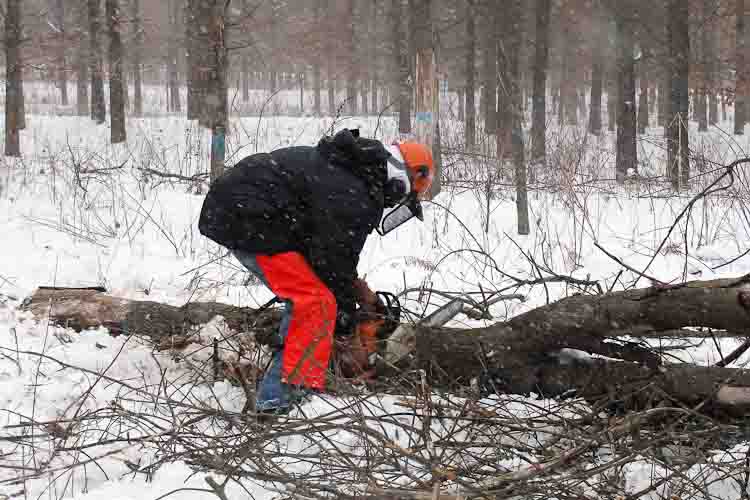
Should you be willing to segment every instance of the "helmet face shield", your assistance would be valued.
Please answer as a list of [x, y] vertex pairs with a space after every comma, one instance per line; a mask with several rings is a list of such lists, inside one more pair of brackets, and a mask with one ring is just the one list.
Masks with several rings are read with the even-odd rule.
[[378, 233], [383, 236], [391, 232], [415, 217], [423, 222], [424, 218], [421, 204], [414, 193], [411, 193], [400, 203], [383, 217], [380, 227], [377, 228]]

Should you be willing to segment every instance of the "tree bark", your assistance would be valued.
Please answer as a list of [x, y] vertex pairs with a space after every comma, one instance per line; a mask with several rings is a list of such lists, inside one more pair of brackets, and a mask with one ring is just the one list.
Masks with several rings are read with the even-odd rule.
[[[519, 235], [528, 235], [530, 231], [527, 186], [527, 174], [524, 149], [522, 95], [521, 84], [520, 56], [522, 45], [522, 0], [509, 0], [505, 1], [507, 17], [506, 25], [507, 35], [507, 53], [504, 59], [507, 63], [506, 73], [508, 77], [506, 81], [507, 96], [506, 100], [510, 123], [512, 159], [513, 158], [516, 189], [517, 229]], [[498, 141], [500, 141], [500, 134], [498, 130]]]
[[633, 54], [634, 46], [634, 38], [632, 32], [633, 27], [624, 16], [622, 12], [617, 12], [616, 17], [617, 41], [618, 94], [617, 138], [616, 177], [618, 183], [623, 183], [629, 170], [637, 172], [636, 117], [635, 92], [635, 74]]
[[466, 0], [466, 21], [467, 47], [465, 76], [466, 80], [465, 95], [465, 144], [467, 149], [472, 149], [476, 142], [476, 106], [475, 101], [476, 85], [475, 81], [476, 67], [476, 5], [475, 0]]
[[495, 122], [497, 127], [496, 134], [496, 154], [499, 160], [513, 159], [513, 151], [512, 140], [513, 130], [512, 103], [512, 76], [510, 46], [511, 31], [519, 31], [516, 27], [510, 26], [514, 18], [510, 11], [514, 8], [512, 4], [514, 0], [496, 0], [498, 9], [503, 11], [503, 15], [495, 15], [496, 24], [494, 31], [497, 60], [496, 84], [497, 92], [497, 110]]
[[[706, 50], [707, 63], [708, 67], [708, 120], [709, 125], [716, 125], [719, 120], [718, 97], [717, 72], [719, 65], [717, 61], [719, 56], [718, 49], [718, 34], [716, 29], [708, 29], [708, 46]], [[706, 18], [712, 17], [716, 5], [713, 0], [704, 0], [704, 13]], [[713, 22], [711, 26], [716, 26]]]
[[551, 0], [536, 0], [536, 39], [533, 70], [532, 125], [531, 135], [532, 145], [532, 161], [544, 161], [546, 154], [546, 109], [547, 73], [549, 54], [549, 35]]
[[650, 54], [648, 49], [643, 47], [640, 66], [640, 77], [639, 81], [640, 87], [637, 118], [638, 124], [638, 134], [645, 134], [649, 124], [649, 70]]
[[734, 129], [735, 135], [743, 135], [746, 121], [745, 111], [746, 97], [748, 94], [748, 85], [750, 78], [747, 67], [746, 46], [747, 39], [746, 31], [745, 0], [735, 0], [736, 32], [735, 71], [736, 77], [735, 100]]
[[[680, 402], [692, 406], [704, 400], [710, 402], [699, 411], [721, 410], [747, 414], [750, 410], [750, 371], [715, 366], [709, 367], [686, 364], [663, 364], [658, 353], [617, 337], [639, 337], [691, 327], [710, 328], [743, 337], [750, 328], [750, 274], [738, 278], [691, 282], [595, 295], [575, 295], [519, 315], [508, 321], [473, 329], [402, 327], [407, 334], [390, 340], [404, 342], [410, 354], [397, 360], [395, 370], [425, 368], [433, 387], [446, 389], [471, 386], [473, 379], [483, 383], [493, 378], [498, 391], [512, 393], [540, 392], [546, 396], [561, 395], [573, 390], [587, 399], [639, 405], [659, 390]], [[148, 337], [158, 345], [184, 344], [200, 327], [218, 315], [224, 316], [229, 328], [239, 332], [251, 332], [260, 344], [272, 343], [282, 317], [280, 309], [272, 308], [261, 311], [213, 303], [189, 303], [179, 307], [147, 301], [133, 301], [107, 295], [103, 289], [59, 289], [39, 288], [21, 307], [41, 318], [79, 331], [90, 328], [107, 327], [113, 335], [128, 334]], [[613, 358], [609, 360], [573, 359], [562, 349], [572, 349]], [[381, 366], [384, 377], [394, 371]], [[693, 334], [684, 329], [685, 338]]]
[[358, 111], [358, 107], [356, 87], [357, 79], [357, 67], [356, 52], [357, 48], [356, 35], [356, 0], [348, 0], [347, 7], [348, 34], [346, 34], [347, 54], [347, 72], [346, 91], [347, 109], [351, 115], [356, 115]]
[[106, 111], [103, 76], [103, 60], [101, 54], [101, 48], [99, 35], [101, 22], [100, 18], [101, 14], [101, 9], [100, 0], [88, 0], [89, 39], [90, 43], [90, 63], [91, 89], [91, 117], [94, 122], [98, 124], [103, 124], [106, 120]]
[[110, 139], [112, 144], [125, 142], [127, 138], [125, 122], [125, 111], [124, 92], [122, 75], [123, 59], [123, 50], [120, 32], [121, 28], [120, 10], [118, 0], [106, 0], [106, 14], [110, 40], [109, 49], [110, 77], [109, 81], [111, 118]]
[[208, 124], [212, 131], [210, 179], [211, 183], [223, 173], [226, 148], [226, 133], [228, 122], [228, 73], [227, 50], [225, 40], [225, 0], [213, 0], [212, 4], [208, 5], [208, 24], [209, 58], [210, 68], [208, 72], [207, 90], [206, 95], [207, 99], [203, 106]]
[[23, 113], [20, 103], [21, 95], [20, 85], [22, 85], [20, 49], [21, 17], [21, 0], [8, 0], [5, 18], [6, 81], [5, 86], [6, 97], [5, 104], [5, 156], [12, 157], [20, 157], [20, 118], [19, 113]]
[[403, 29], [403, 12], [401, 0], [392, 0], [391, 10], [392, 46], [394, 60], [397, 70], [393, 72], [395, 79], [393, 95], [398, 97], [398, 109], [399, 117], [398, 121], [399, 133], [404, 134], [411, 134], [411, 86], [409, 81], [410, 77], [410, 66], [407, 54], [407, 49], [403, 43], [404, 38]]
[[170, 35], [168, 53], [168, 78], [169, 100], [169, 110], [177, 113], [181, 112], [181, 104], [179, 84], [179, 73], [178, 68], [179, 50], [180, 50], [177, 38], [178, 34], [178, 23], [179, 5], [177, 0], [170, 0], [169, 5]]
[[668, 167], [673, 189], [680, 190], [687, 187], [690, 174], [689, 156], [688, 122], [689, 100], [689, 60], [690, 46], [688, 12], [688, 4], [681, 0], [670, 0], [669, 33], [671, 96], [667, 138], [668, 146]]
[[142, 84], [142, 54], [143, 32], [140, 13], [140, 0], [132, 0], [133, 18], [133, 39], [134, 39], [132, 51], [133, 79], [134, 86], [133, 109], [134, 116], [141, 117], [143, 113]]
[[496, 4], [497, 0], [486, 0], [484, 4], [480, 19], [482, 50], [482, 79], [481, 106], [484, 123], [484, 132], [489, 135], [495, 135], [497, 128], [497, 47], [495, 32], [495, 18], [497, 14]]
[[60, 90], [62, 106], [69, 106], [68, 85], [67, 69], [66, 60], [66, 48], [67, 44], [66, 37], [65, 11], [64, 0], [54, 0], [53, 9], [53, 17], [55, 25], [60, 34], [60, 39], [58, 61], [59, 66], [57, 72], [57, 85]]
[[79, 20], [76, 24], [76, 31], [78, 35], [78, 46], [76, 49], [76, 112], [77, 116], [89, 116], [90, 111], [88, 90], [89, 84], [89, 76], [88, 72], [89, 64], [89, 52], [87, 40], [86, 30], [84, 26], [85, 15], [84, 6], [79, 6], [77, 10]]
[[185, 15], [186, 20], [185, 25], [187, 57], [187, 116], [188, 120], [195, 120], [199, 119], [201, 112], [200, 106], [199, 85], [199, 47], [197, 38], [198, 36], [198, 0], [187, 0], [186, 4]]
[[440, 193], [441, 167], [439, 159], [440, 152], [438, 135], [439, 107], [436, 46], [435, 47], [432, 14], [432, 0], [415, 0], [411, 2], [413, 19], [417, 21], [412, 28], [416, 46], [415, 95], [414, 105], [415, 109], [415, 131], [416, 141], [424, 145], [432, 151], [435, 167], [434, 178], [428, 196], [432, 199]]
[[242, 102], [246, 103], [249, 101], [250, 91], [250, 80], [249, 61], [249, 57], [246, 53], [241, 56], [241, 74], [242, 98]]
[[574, 23], [577, 19], [575, 11], [575, 4], [570, 0], [563, 0], [562, 5], [563, 10], [561, 15], [562, 19], [562, 27], [563, 47], [561, 48], [562, 54], [562, 78], [560, 88], [561, 97], [560, 98], [560, 123], [575, 126], [578, 124], [577, 108], [577, 93], [576, 88], [578, 76], [575, 59], [577, 42], [577, 37], [574, 33]]

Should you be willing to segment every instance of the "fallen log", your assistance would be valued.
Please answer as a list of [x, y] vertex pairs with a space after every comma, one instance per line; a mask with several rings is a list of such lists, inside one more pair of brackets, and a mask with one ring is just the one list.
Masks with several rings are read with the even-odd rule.
[[102, 288], [70, 288], [40, 287], [21, 304], [21, 309], [33, 313], [38, 319], [47, 319], [55, 324], [71, 328], [76, 331], [102, 327], [108, 328], [113, 335], [127, 334], [147, 337], [158, 343], [166, 339], [189, 336], [217, 316], [222, 316], [228, 327], [237, 332], [253, 332], [261, 345], [270, 343], [280, 321], [281, 311], [277, 308], [255, 309], [214, 302], [190, 302], [179, 307], [152, 301], [141, 301], [124, 299], [111, 296]]
[[[620, 401], [625, 407], [649, 405], [659, 398], [690, 406], [700, 405], [703, 411], [719, 410], [742, 414], [750, 412], [750, 375], [744, 370], [720, 367], [705, 367], [689, 364], [663, 365], [658, 354], [640, 345], [618, 341], [617, 336], [656, 335], [690, 327], [706, 327], [744, 336], [750, 333], [750, 275], [735, 279], [693, 282], [597, 295], [576, 295], [530, 311], [489, 327], [472, 329], [438, 328], [413, 328], [411, 336], [401, 339], [408, 344], [411, 355], [401, 361], [399, 368], [418, 368], [426, 370], [433, 387], [452, 388], [491, 384], [498, 392], [519, 393], [535, 392], [552, 396], [574, 393], [593, 401]], [[116, 333], [145, 335], [157, 340], [187, 334], [219, 315], [225, 318], [228, 326], [237, 331], [253, 331], [259, 344], [272, 340], [281, 314], [275, 307], [263, 311], [210, 302], [197, 302], [178, 307], [148, 301], [131, 301], [112, 297], [100, 290], [41, 288], [22, 305], [36, 315], [76, 329], [106, 326]], [[558, 354], [567, 348], [618, 359], [573, 360], [561, 358]]]

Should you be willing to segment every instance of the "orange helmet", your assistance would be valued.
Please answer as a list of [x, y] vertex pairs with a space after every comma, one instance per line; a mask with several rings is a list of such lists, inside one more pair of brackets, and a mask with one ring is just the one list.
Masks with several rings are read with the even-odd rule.
[[412, 191], [416, 194], [418, 198], [422, 198], [428, 193], [434, 178], [435, 168], [432, 153], [429, 148], [422, 144], [414, 142], [405, 141], [394, 143], [398, 148], [404, 160], [408, 173]]

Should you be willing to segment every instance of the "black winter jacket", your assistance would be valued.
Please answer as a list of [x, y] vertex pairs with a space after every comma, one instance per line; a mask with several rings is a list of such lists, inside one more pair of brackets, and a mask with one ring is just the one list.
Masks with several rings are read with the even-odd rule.
[[232, 250], [239, 249], [247, 252], [267, 255], [291, 251], [299, 252], [305, 256], [311, 267], [336, 297], [338, 313], [337, 334], [349, 334], [356, 305], [352, 284], [357, 277], [357, 267], [360, 253], [368, 236], [381, 220], [384, 208], [383, 188], [387, 175], [385, 162], [390, 155], [380, 142], [359, 138], [353, 144], [338, 145], [337, 137], [325, 138], [315, 147], [300, 146], [284, 148], [268, 153], [256, 154], [245, 158], [213, 183], [205, 199], [199, 222], [199, 230], [205, 236]]

